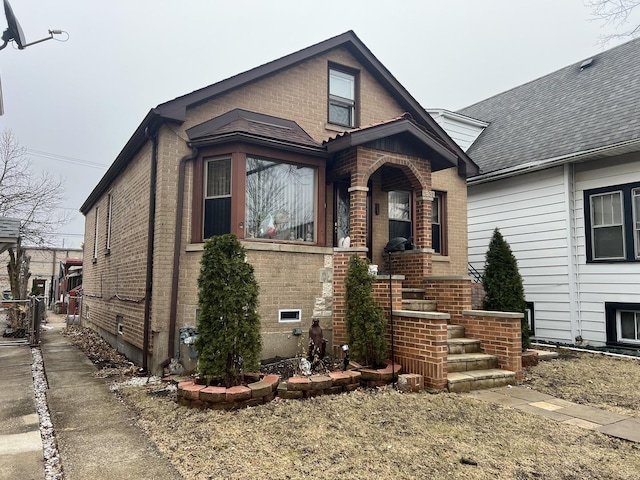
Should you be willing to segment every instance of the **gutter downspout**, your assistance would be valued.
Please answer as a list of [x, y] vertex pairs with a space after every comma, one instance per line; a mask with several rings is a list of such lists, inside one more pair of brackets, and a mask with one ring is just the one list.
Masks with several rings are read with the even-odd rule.
[[170, 359], [175, 357], [175, 332], [177, 321], [177, 308], [178, 294], [179, 272], [181, 245], [183, 219], [185, 171], [187, 161], [195, 159], [198, 154], [198, 148], [191, 145], [191, 152], [182, 157], [179, 164], [176, 206], [176, 221], [174, 231], [174, 245], [172, 275], [172, 286], [170, 304], [170, 315], [168, 347], [168, 355]]
[[153, 270], [155, 226], [156, 193], [157, 179], [157, 147], [158, 143], [157, 136], [157, 130], [150, 134], [149, 127], [145, 127], [145, 134], [152, 143], [152, 147], [149, 198], [149, 210], [147, 252], [146, 263], [147, 261], [146, 276], [143, 336], [143, 359], [142, 372], [148, 372], [148, 356], [150, 341], [150, 322]]

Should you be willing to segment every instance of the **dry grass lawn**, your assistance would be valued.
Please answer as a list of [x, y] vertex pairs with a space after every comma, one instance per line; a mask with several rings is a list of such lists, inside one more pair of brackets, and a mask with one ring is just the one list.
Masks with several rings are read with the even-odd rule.
[[[520, 411], [489, 404], [456, 394], [403, 394], [387, 389], [313, 398], [305, 401], [277, 401], [263, 406], [232, 412], [190, 410], [177, 405], [173, 396], [158, 386], [123, 389], [123, 400], [138, 413], [138, 422], [186, 479], [234, 478], [295, 479], [299, 478], [384, 479], [430, 478], [503, 479], [637, 479], [640, 471], [640, 446]], [[627, 377], [638, 385], [638, 362], [590, 355], [570, 355], [527, 371], [526, 382], [534, 388], [570, 400], [596, 406], [606, 406], [608, 401], [615, 398], [617, 405], [610, 407], [616, 411], [637, 415], [640, 409], [640, 394], [635, 387], [625, 388], [625, 394], [619, 393], [620, 385], [628, 384]]]

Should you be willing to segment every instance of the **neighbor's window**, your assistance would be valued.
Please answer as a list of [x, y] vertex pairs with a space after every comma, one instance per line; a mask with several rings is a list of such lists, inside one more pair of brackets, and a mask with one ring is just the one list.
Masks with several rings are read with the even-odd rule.
[[222, 158], [220, 159], [209, 159], [205, 160], [205, 184], [204, 207], [204, 238], [208, 238], [212, 236], [230, 233], [231, 219], [231, 158]]
[[329, 123], [349, 127], [355, 127], [355, 122], [356, 78], [354, 74], [332, 68], [329, 69], [329, 97], [328, 116]]
[[316, 218], [316, 185], [317, 169], [304, 166], [251, 157], [246, 157], [245, 225], [246, 237], [284, 241], [295, 241], [316, 242], [315, 222]]
[[585, 191], [585, 210], [587, 261], [640, 261], [640, 184], [634, 183]]
[[593, 249], [593, 259], [622, 259], [625, 255], [623, 214], [622, 192], [616, 192], [594, 195], [591, 196], [591, 217]]
[[632, 190], [633, 216], [633, 229], [635, 245], [635, 258], [640, 260], [640, 188], [636, 188]]
[[443, 255], [447, 254], [445, 219], [445, 206], [446, 194], [443, 192], [434, 192], [431, 214], [432, 236], [432, 247], [435, 253]]
[[411, 192], [405, 191], [389, 191], [388, 196], [389, 226], [389, 238], [403, 237], [409, 239], [412, 235], [412, 211], [411, 207], [412, 203]]
[[640, 311], [633, 311], [617, 310], [617, 323], [618, 341], [623, 342], [640, 343]]

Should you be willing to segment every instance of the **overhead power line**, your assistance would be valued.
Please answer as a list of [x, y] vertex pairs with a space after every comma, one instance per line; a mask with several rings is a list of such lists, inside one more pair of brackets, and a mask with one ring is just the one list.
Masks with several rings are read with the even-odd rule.
[[98, 169], [106, 170], [109, 166], [100, 163], [92, 162], [72, 157], [62, 155], [54, 154], [47, 152], [36, 150], [31, 149], [27, 149], [26, 152], [31, 155], [37, 156], [50, 159], [56, 161]]

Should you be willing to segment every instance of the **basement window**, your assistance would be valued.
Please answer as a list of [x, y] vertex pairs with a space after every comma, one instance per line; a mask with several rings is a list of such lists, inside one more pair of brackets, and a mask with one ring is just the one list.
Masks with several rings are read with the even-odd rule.
[[116, 315], [117, 331], [119, 335], [123, 335], [124, 331], [124, 321], [122, 316], [118, 315], [117, 317]]
[[279, 323], [286, 323], [301, 322], [301, 309], [284, 309], [279, 311]]

